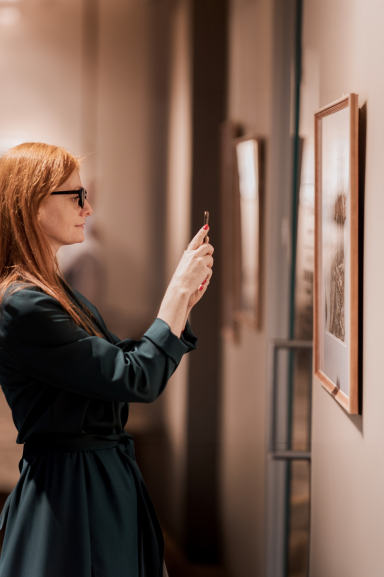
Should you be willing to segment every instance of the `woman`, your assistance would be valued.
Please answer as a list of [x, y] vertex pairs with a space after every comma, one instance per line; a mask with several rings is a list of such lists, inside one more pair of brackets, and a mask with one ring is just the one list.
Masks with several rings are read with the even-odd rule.
[[109, 332], [97, 309], [80, 294], [72, 290], [60, 277], [56, 256], [59, 247], [84, 241], [84, 221], [92, 212], [80, 179], [79, 161], [64, 149], [44, 144], [26, 143], [11, 149], [0, 160], [0, 381], [18, 431], [17, 443], [24, 443], [23, 457], [20, 463], [20, 479], [6, 502], [1, 517], [1, 525], [6, 527], [0, 563], [0, 577], [159, 577], [163, 575], [163, 537], [153, 507], [134, 457], [133, 437], [124, 431], [130, 402], [152, 402], [159, 396], [185, 353], [196, 348], [196, 339], [187, 320], [189, 312], [205, 292], [212, 274], [213, 246], [203, 243], [208, 231], [201, 228], [184, 253], [164, 297], [157, 317], [141, 340], [121, 339]]

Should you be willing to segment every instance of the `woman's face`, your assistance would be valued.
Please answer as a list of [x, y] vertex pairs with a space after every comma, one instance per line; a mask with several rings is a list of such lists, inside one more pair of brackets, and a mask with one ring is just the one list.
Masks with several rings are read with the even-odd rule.
[[[85, 218], [91, 215], [93, 211], [88, 201], [85, 199], [84, 208], [79, 207], [79, 198], [77, 194], [50, 195], [43, 200], [40, 206], [37, 217], [55, 255], [60, 246], [84, 242], [84, 230]], [[68, 179], [59, 187], [54, 191], [67, 191], [81, 189], [82, 185], [78, 169], [75, 169]]]

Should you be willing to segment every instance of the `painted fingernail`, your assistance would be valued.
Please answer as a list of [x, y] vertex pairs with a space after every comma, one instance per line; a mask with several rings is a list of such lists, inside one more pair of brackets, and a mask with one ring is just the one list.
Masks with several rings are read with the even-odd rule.
[[205, 280], [200, 284], [204, 285], [207, 281]]
[[203, 228], [204, 230], [208, 230], [209, 226], [210, 225], [204, 225]]
[[199, 288], [200, 291], [204, 289], [203, 288], [205, 287], [201, 286]]

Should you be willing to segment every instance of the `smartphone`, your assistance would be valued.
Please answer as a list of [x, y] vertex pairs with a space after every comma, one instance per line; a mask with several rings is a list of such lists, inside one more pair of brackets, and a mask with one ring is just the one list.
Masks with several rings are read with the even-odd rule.
[[[209, 223], [209, 213], [210, 212], [206, 211], [204, 213], [204, 225], [208, 225]], [[204, 243], [208, 243], [208, 234], [204, 239]]]

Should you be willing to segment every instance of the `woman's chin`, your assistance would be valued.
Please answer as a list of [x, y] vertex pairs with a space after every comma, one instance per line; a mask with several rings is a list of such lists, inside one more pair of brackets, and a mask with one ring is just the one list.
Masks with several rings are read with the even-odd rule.
[[76, 236], [76, 240], [74, 242], [80, 243], [84, 241], [85, 239], [85, 235], [83, 230], [81, 229], [77, 232]]
[[82, 231], [80, 232], [79, 232], [70, 239], [72, 240], [68, 240], [65, 244], [69, 245], [76, 244], [84, 242], [85, 238], [84, 232]]

